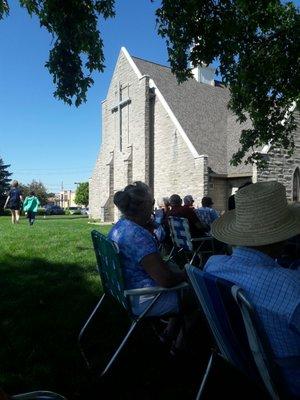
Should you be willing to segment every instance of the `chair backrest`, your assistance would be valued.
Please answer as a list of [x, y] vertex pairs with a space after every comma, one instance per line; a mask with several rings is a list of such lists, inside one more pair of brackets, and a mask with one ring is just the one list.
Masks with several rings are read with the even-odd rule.
[[186, 269], [192, 285], [203, 309], [221, 355], [229, 362], [253, 380], [263, 385], [273, 399], [279, 399], [278, 390], [278, 377], [276, 374], [268, 341], [264, 334], [254, 310], [241, 289], [236, 285], [223, 279], [214, 276], [190, 265], [186, 265]]
[[121, 264], [116, 244], [108, 239], [106, 236], [95, 230], [94, 229], [91, 233], [94, 248], [97, 261], [98, 270], [100, 275], [104, 292], [113, 296], [126, 310], [130, 311], [130, 305], [128, 300], [124, 294], [124, 282], [121, 268]]
[[172, 239], [174, 246], [175, 246], [184, 250], [185, 251], [193, 251], [193, 244], [192, 244], [190, 231], [189, 224], [188, 220], [186, 218], [170, 216], [168, 218], [170, 229]]

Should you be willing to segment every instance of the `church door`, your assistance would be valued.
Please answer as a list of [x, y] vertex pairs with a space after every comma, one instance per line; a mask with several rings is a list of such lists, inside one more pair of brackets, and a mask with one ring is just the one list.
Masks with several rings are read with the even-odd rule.
[[298, 166], [294, 172], [293, 177], [293, 201], [295, 201], [299, 202], [300, 200], [300, 171]]

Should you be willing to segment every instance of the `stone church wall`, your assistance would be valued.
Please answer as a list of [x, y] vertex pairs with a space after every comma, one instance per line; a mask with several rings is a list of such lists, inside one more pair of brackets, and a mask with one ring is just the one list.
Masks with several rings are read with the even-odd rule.
[[[148, 183], [149, 172], [147, 167], [149, 148], [149, 106], [147, 101], [149, 90], [149, 77], [143, 77], [139, 80], [122, 51], [119, 56], [106, 99], [102, 104], [102, 142], [101, 149], [90, 183], [90, 204], [91, 218], [100, 219], [104, 221], [115, 221], [119, 216], [118, 210], [113, 205], [113, 194], [133, 181], [140, 180]], [[120, 84], [122, 89], [122, 99], [129, 98], [130, 102], [122, 107], [122, 134], [120, 140], [120, 132], [118, 114], [119, 110], [111, 111], [119, 100], [119, 92]]]
[[295, 142], [295, 150], [293, 155], [291, 156], [288, 155], [286, 150], [271, 147], [267, 155], [268, 163], [267, 167], [264, 171], [257, 170], [257, 181], [266, 181], [275, 180], [285, 185], [288, 200], [292, 202], [293, 194], [293, 176], [295, 171], [297, 167], [300, 167], [300, 116], [298, 111], [295, 116], [298, 125], [296, 130], [294, 134]]
[[176, 193], [182, 197], [188, 194], [193, 194], [197, 204], [200, 203], [204, 193], [207, 189], [207, 158], [204, 156], [198, 158], [194, 158], [182, 137], [174, 125], [160, 101], [156, 97], [154, 106], [155, 110], [154, 129], [154, 138], [153, 142], [154, 148], [154, 195], [156, 199]]

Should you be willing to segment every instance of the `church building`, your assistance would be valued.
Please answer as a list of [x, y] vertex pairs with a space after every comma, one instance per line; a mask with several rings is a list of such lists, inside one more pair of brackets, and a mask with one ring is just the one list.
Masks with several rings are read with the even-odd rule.
[[215, 208], [221, 211], [227, 209], [227, 199], [240, 185], [247, 181], [277, 180], [285, 184], [289, 201], [300, 201], [300, 122], [299, 113], [295, 114], [298, 124], [295, 134], [295, 151], [292, 158], [284, 151], [266, 145], [262, 150], [268, 162], [267, 168], [260, 172], [255, 166], [242, 164], [237, 167], [230, 166], [230, 159], [239, 147], [239, 138], [242, 130], [250, 126], [248, 121], [242, 125], [236, 122], [236, 117], [227, 107], [230, 91], [214, 79], [214, 69], [210, 66], [198, 67], [193, 70], [194, 77], [179, 85], [168, 67], [131, 56], [124, 47], [120, 52], [106, 98], [102, 103], [102, 144], [90, 182], [90, 218], [111, 222], [118, 219], [119, 213], [113, 202], [114, 193], [134, 181], [140, 180], [147, 183], [153, 191], [155, 199], [176, 193], [183, 197], [187, 194], [193, 195], [196, 204], [200, 205], [202, 196], [209, 196], [213, 198]]

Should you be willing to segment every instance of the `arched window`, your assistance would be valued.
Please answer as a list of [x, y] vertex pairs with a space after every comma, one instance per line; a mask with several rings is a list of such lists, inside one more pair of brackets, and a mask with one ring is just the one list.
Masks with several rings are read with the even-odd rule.
[[299, 167], [297, 167], [294, 172], [293, 177], [293, 201], [300, 201], [300, 172]]

